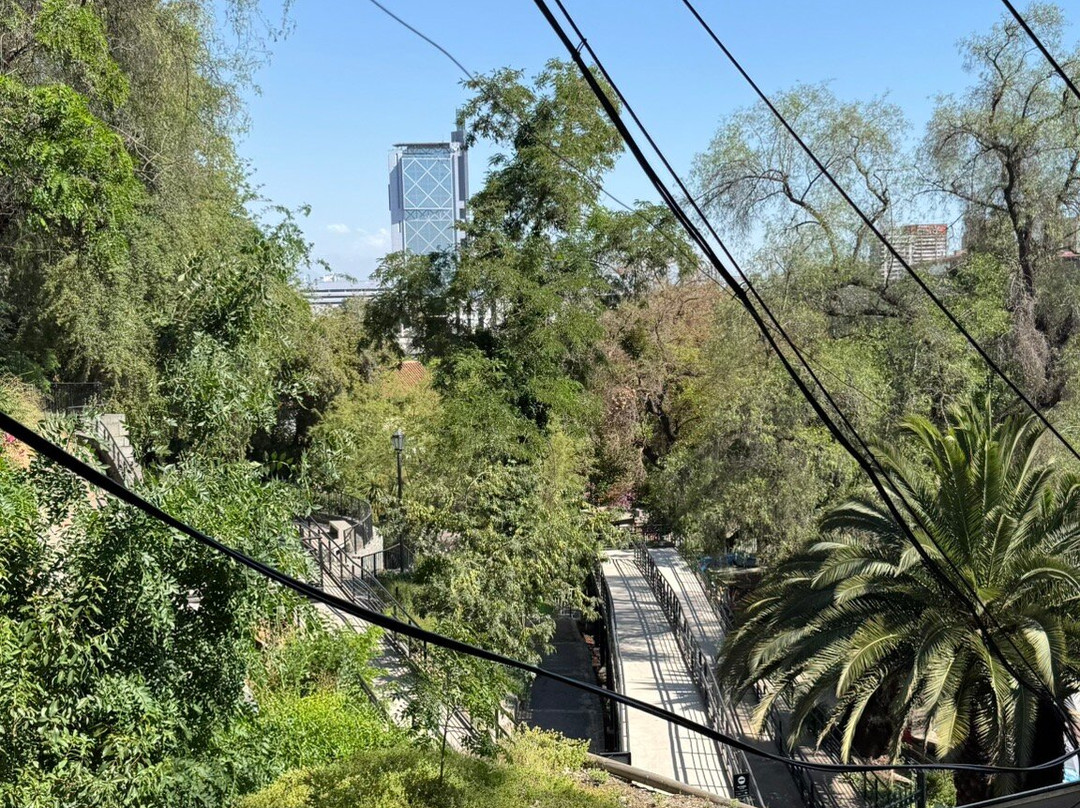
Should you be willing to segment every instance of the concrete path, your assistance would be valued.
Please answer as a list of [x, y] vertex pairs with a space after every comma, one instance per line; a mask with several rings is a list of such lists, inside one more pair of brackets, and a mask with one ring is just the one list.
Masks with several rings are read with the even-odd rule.
[[[530, 696], [531, 726], [557, 731], [567, 737], [589, 741], [589, 752], [599, 753], [605, 750], [603, 711], [600, 697], [539, 676], [532, 684]], [[590, 651], [573, 618], [565, 616], [557, 618], [555, 636], [551, 639], [555, 650], [543, 658], [540, 667], [572, 678], [595, 683]]]
[[700, 581], [675, 547], [665, 548], [650, 548], [648, 552], [659, 571], [679, 599], [687, 622], [695, 629], [695, 638], [703, 651], [715, 660], [717, 651], [722, 643], [725, 629]]
[[[662, 548], [649, 548], [649, 553], [661, 574], [680, 600], [686, 620], [695, 629], [695, 637], [705, 652], [715, 657], [724, 637], [724, 626], [700, 580], [674, 547]], [[799, 793], [785, 765], [748, 754], [748, 760], [763, 798], [770, 808], [801, 804]], [[812, 772], [809, 776], [817, 786], [826, 804], [839, 808], [843, 806], [859, 806], [861, 802], [851, 784], [840, 775]], [[757, 733], [751, 731], [754, 704], [744, 701], [733, 706], [742, 726], [741, 739], [761, 749], [775, 753], [777, 749], [768, 727]], [[803, 752], [809, 760], [825, 763], [837, 763], [823, 751], [804, 748]], [[787, 715], [782, 709], [781, 718], [786, 721]]]
[[[622, 660], [624, 694], [672, 711], [703, 724], [708, 722], [699, 694], [687, 671], [673, 632], [662, 610], [636, 565], [631, 551], [609, 550], [602, 567], [611, 595], [614, 612], [614, 633]], [[724, 797], [731, 797], [727, 774], [721, 768], [719, 752], [715, 743], [692, 731], [672, 725], [662, 719], [627, 708], [627, 732], [632, 764]]]

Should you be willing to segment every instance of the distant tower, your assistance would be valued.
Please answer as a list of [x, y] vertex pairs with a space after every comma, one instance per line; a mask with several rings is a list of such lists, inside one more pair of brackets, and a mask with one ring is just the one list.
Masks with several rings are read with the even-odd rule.
[[392, 250], [397, 251], [407, 250], [420, 255], [457, 247], [463, 234], [455, 225], [465, 221], [468, 192], [468, 167], [464, 131], [459, 129], [452, 133], [450, 143], [396, 143], [389, 159], [389, 202], [391, 217]]
[[[948, 256], [948, 226], [944, 224], [910, 224], [888, 234], [889, 241], [909, 265], [933, 263], [941, 261]], [[883, 280], [887, 284], [904, 276], [904, 271], [900, 263], [888, 251], [883, 249], [881, 269]]]

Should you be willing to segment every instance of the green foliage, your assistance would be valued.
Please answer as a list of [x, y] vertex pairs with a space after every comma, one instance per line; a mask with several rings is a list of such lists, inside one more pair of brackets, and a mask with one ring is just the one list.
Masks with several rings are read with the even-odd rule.
[[[1043, 432], [1034, 418], [1014, 415], [995, 420], [989, 405], [966, 403], [951, 410], [947, 431], [939, 430], [923, 417], [903, 421], [903, 443], [877, 446], [896, 502], [902, 494], [921, 516], [914, 537], [950, 585], [931, 572], [884, 506], [861, 496], [830, 509], [822, 522], [827, 536], [810, 540], [768, 574], [724, 648], [722, 671], [740, 691], [763, 679], [775, 685], [756, 712], [760, 720], [781, 692], [789, 695], [794, 705], [792, 735], [799, 735], [815, 707], [828, 713], [821, 737], [835, 727], [841, 734], [844, 755], [859, 747], [867, 755], [899, 756], [902, 733], [909, 726], [933, 735], [934, 751], [941, 759], [1024, 767], [1062, 754], [1062, 722], [1053, 709], [1078, 689], [1073, 662], [1080, 637], [1070, 606], [1080, 574], [1080, 512], [1076, 477], [1043, 460], [1038, 448]], [[992, 786], [999, 793], [1060, 781], [1060, 769], [1023, 778], [997, 777]], [[973, 590], [994, 616], [977, 619], [953, 587]]]
[[[189, 784], [183, 778], [237, 709], [256, 622], [292, 619], [299, 607], [293, 598], [276, 593], [215, 553], [194, 545], [129, 508], [110, 501], [96, 503], [68, 474], [37, 458], [27, 471], [0, 459], [0, 506], [4, 513], [0, 558], [0, 805], [72, 803], [113, 806], [167, 804]], [[245, 467], [208, 468], [189, 466], [168, 470], [150, 493], [166, 510], [279, 567], [298, 571], [303, 565], [291, 516], [296, 506], [284, 489], [264, 485]]]
[[389, 723], [380, 706], [371, 703], [369, 679], [375, 674], [370, 664], [379, 639], [376, 631], [355, 634], [342, 630], [329, 631], [315, 620], [300, 628], [286, 628], [264, 635], [267, 644], [249, 666], [250, 693], [234, 712], [231, 721], [219, 729], [197, 759], [176, 760], [173, 765], [201, 779], [200, 789], [206, 792], [205, 805], [231, 804], [240, 795], [263, 788], [295, 767], [331, 764], [364, 750], [405, 744], [406, 734]]
[[110, 54], [105, 25], [99, 10], [92, 5], [65, 0], [45, 0], [36, 16], [34, 36], [43, 49], [58, 60], [66, 71], [81, 77], [91, 95], [115, 108], [126, 100], [129, 88], [127, 80], [117, 63]]
[[514, 736], [503, 751], [503, 761], [498, 763], [465, 757], [451, 751], [446, 753], [445, 770], [440, 778], [439, 752], [408, 747], [359, 754], [346, 762], [330, 767], [293, 771], [267, 789], [240, 802], [241, 808], [330, 808], [334, 806], [393, 808], [413, 806], [508, 808], [526, 805], [538, 808], [613, 808], [620, 803], [615, 795], [576, 785], [567, 774], [581, 767], [584, 759], [584, 746], [531, 731]]
[[[809, 255], [835, 268], [869, 258], [868, 231], [811, 160], [763, 103], [731, 115], [721, 126], [708, 149], [695, 159], [694, 178], [700, 201], [713, 217], [743, 234], [764, 221], [768, 240], [787, 254]], [[800, 84], [773, 97], [772, 101], [875, 224], [885, 219], [903, 180], [899, 135], [906, 126], [900, 109], [882, 100], [842, 102], [824, 85]]]

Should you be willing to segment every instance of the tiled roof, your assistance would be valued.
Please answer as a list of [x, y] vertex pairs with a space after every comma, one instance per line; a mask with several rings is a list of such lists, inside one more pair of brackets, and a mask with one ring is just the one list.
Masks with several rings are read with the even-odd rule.
[[403, 360], [400, 365], [389, 374], [389, 382], [404, 391], [409, 390], [424, 383], [429, 378], [429, 373], [422, 363], [416, 360]]

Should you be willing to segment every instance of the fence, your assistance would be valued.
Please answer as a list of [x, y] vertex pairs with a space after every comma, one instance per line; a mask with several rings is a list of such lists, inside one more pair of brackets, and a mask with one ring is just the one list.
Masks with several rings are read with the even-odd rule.
[[367, 574], [375, 575], [381, 572], [407, 572], [412, 568], [415, 558], [413, 550], [403, 542], [399, 542], [391, 547], [356, 557], [355, 561]]
[[[712, 660], [701, 648], [694, 636], [693, 629], [684, 617], [680, 600], [654, 563], [642, 541], [635, 544], [635, 559], [661, 606], [675, 634], [677, 642], [692, 679], [701, 694], [710, 724], [716, 729], [729, 735], [740, 737], [745, 735], [740, 719], [720, 688]], [[744, 752], [720, 743], [718, 747], [734, 794], [738, 798], [762, 806], [766, 805]], [[746, 791], [741, 794], [735, 787], [734, 778], [737, 773], [745, 774], [748, 779]]]
[[123, 485], [131, 487], [142, 480], [142, 470], [129, 451], [125, 451], [115, 435], [101, 416], [84, 418], [84, 428], [89, 430], [92, 436], [98, 443], [101, 449], [112, 464]]
[[[419, 628], [419, 624], [413, 617], [381, 583], [374, 572], [366, 570], [320, 522], [309, 517], [298, 517], [297, 521], [304, 544], [317, 561], [320, 588], [325, 588], [328, 583], [333, 584], [350, 601], [390, 616], [397, 620]], [[430, 681], [430, 675], [425, 666], [427, 659], [427, 643], [389, 630], [384, 636], [397, 656], [404, 662], [413, 676], [421, 680]], [[478, 729], [464, 711], [456, 707], [451, 709], [449, 726], [472, 744], [479, 746], [490, 743], [490, 736]], [[497, 718], [492, 728], [496, 736], [505, 735], [505, 730]], [[346, 624], [355, 629], [353, 622], [346, 619]]]
[[[919, 777], [915, 783], [886, 783], [880, 774], [870, 773], [848, 781], [854, 794], [869, 808], [925, 808], [925, 779]], [[679, 600], [657, 569], [643, 541], [635, 545], [636, 558], [674, 629], [681, 622], [685, 630], [675, 629], [681, 647], [685, 640], [679, 636], [684, 633], [692, 640]], [[842, 808], [832, 789], [824, 787], [813, 778], [807, 769], [787, 763], [787, 768], [806, 808]], [[695, 576], [709, 595], [726, 634], [734, 627], [734, 607], [728, 590], [697, 569], [693, 569]], [[715, 698], [719, 698], [722, 708], [730, 713], [731, 723], [743, 735], [743, 728], [738, 713], [727, 699], [721, 697], [710, 661], [698, 650], [704, 661], [691, 658], [686, 660], [696, 684], [700, 675], [708, 687], [716, 686]], [[770, 707], [767, 719], [778, 753], [805, 762], [808, 758], [800, 747], [788, 744], [779, 710], [774, 702]], [[840, 763], [842, 756], [838, 739], [831, 732], [822, 739], [820, 747], [831, 763]], [[824, 725], [824, 718], [817, 709], [808, 719], [812, 733], [819, 736]], [[754, 689], [758, 702], [765, 696], [759, 684]]]
[[330, 492], [314, 491], [309, 493], [309, 497], [313, 503], [313, 512], [325, 518], [344, 517], [352, 522], [359, 542], [359, 546], [366, 546], [372, 539], [374, 535], [373, 516], [371, 506], [367, 501], [338, 492]]
[[[620, 694], [624, 692], [624, 679], [621, 658], [617, 641], [617, 627], [615, 623], [615, 614], [609, 589], [602, 569], [597, 565], [593, 572], [593, 580], [597, 591], [598, 610], [600, 614], [600, 622], [603, 627], [604, 635], [598, 643], [601, 657], [600, 662], [606, 673], [606, 688]], [[610, 729], [610, 739], [613, 750], [602, 754], [603, 756], [613, 758], [630, 765], [631, 761], [625, 704], [605, 698], [603, 704], [605, 726]]]
[[103, 389], [101, 384], [96, 382], [68, 383], [57, 383], [51, 383], [49, 391], [45, 398], [46, 407], [50, 412], [59, 413], [79, 412], [85, 410], [95, 408], [103, 403]]

